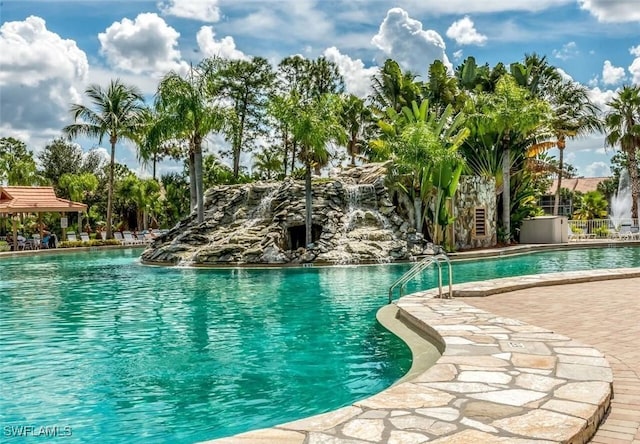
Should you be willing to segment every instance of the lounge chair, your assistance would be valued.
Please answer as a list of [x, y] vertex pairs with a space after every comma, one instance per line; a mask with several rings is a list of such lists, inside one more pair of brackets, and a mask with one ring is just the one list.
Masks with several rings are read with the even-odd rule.
[[77, 237], [75, 232], [67, 232], [67, 241], [72, 242], [77, 242]]
[[626, 225], [621, 226], [625, 228], [624, 233], [622, 233], [622, 229], [621, 227], [620, 231], [622, 234], [624, 240], [640, 240], [640, 229], [636, 226]]
[[122, 233], [117, 231], [113, 233], [114, 239], [115, 239], [121, 244], [125, 244], [125, 241]]
[[123, 243], [126, 245], [140, 245], [141, 243], [138, 239], [133, 236], [132, 232], [128, 231], [124, 231], [122, 232], [123, 238]]
[[40, 235], [38, 234], [33, 234], [32, 239], [30, 243], [30, 247], [35, 250], [41, 248], [42, 241]]
[[147, 244], [151, 243], [151, 240], [147, 238], [147, 234], [145, 233], [138, 233], [133, 236], [138, 240], [139, 244]]
[[88, 233], [85, 232], [81, 232], [80, 235], [81, 241], [84, 242], [90, 242], [90, 238]]
[[633, 226], [626, 224], [622, 224], [618, 232], [616, 233], [616, 237], [621, 240], [631, 240], [640, 239], [640, 232], [638, 231], [638, 227]]

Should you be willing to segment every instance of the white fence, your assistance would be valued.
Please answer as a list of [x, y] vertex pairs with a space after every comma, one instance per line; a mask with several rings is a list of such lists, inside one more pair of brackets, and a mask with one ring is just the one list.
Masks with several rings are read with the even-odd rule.
[[577, 220], [569, 220], [569, 224], [574, 232], [595, 235], [596, 238], [606, 238], [619, 237], [620, 233], [630, 232], [633, 233], [637, 233], [640, 231], [639, 226], [639, 219], [621, 219], [613, 221], [609, 219]]

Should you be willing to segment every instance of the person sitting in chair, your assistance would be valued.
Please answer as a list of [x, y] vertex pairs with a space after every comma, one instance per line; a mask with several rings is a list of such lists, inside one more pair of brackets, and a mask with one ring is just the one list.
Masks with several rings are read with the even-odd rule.
[[44, 231], [42, 240], [41, 241], [41, 248], [49, 248], [49, 242], [51, 235], [48, 231]]

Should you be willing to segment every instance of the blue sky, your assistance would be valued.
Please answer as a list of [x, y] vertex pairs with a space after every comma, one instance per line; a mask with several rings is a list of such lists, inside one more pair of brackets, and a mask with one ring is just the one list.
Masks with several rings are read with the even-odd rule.
[[[515, 62], [529, 53], [544, 55], [567, 76], [590, 87], [594, 101], [603, 107], [622, 84], [640, 84], [640, 0], [404, 0], [395, 2], [358, 0], [208, 0], [114, 1], [2, 0], [0, 10], [0, 136], [20, 137], [36, 152], [60, 133], [60, 129], [71, 122], [69, 104], [83, 101], [83, 90], [91, 83], [105, 84], [116, 76], [141, 88], [150, 99], [162, 74], [172, 69], [179, 71], [209, 55], [233, 58], [264, 56], [275, 65], [284, 57], [298, 53], [311, 59], [323, 55], [339, 64], [349, 91], [363, 96], [368, 90], [370, 77], [387, 57], [397, 59], [403, 67], [423, 76], [432, 60], [440, 59], [453, 68], [471, 54], [480, 63]], [[607, 175], [611, 153], [604, 150], [602, 134], [567, 143], [566, 158], [585, 176]], [[135, 149], [124, 142], [117, 149], [117, 160], [144, 175], [135, 158]], [[85, 150], [97, 146], [96, 140], [78, 140]], [[212, 138], [208, 147], [222, 146], [221, 138]], [[179, 165], [167, 163], [161, 170], [181, 169]]]

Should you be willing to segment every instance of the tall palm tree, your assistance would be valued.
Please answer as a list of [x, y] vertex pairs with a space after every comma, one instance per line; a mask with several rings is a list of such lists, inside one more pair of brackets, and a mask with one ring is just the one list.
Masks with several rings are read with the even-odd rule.
[[621, 151], [626, 157], [631, 185], [632, 203], [632, 218], [638, 218], [638, 201], [640, 194], [640, 180], [638, 176], [638, 156], [640, 148], [640, 86], [624, 86], [612, 100], [606, 104], [611, 108], [605, 118], [606, 134], [606, 145], [613, 147], [619, 145]]
[[281, 160], [279, 151], [277, 146], [271, 146], [253, 155], [253, 166], [260, 175], [260, 177], [269, 180], [275, 179], [283, 170], [282, 160]]
[[190, 182], [191, 206], [192, 211], [197, 208], [197, 222], [204, 222], [204, 205], [203, 160], [202, 145], [203, 141], [211, 132], [221, 130], [223, 123], [223, 113], [220, 107], [215, 106], [213, 102], [218, 88], [217, 75], [220, 68], [220, 59], [206, 59], [197, 66], [191, 68], [188, 74], [184, 77], [175, 72], [170, 72], [161, 80], [156, 97], [156, 108], [166, 117], [163, 133], [167, 139], [186, 140], [188, 144], [188, 159]]
[[152, 178], [157, 181], [157, 163], [168, 155], [168, 149], [170, 145], [167, 145], [167, 141], [163, 139], [162, 131], [163, 125], [167, 125], [171, 123], [166, 121], [173, 116], [163, 116], [158, 110], [151, 108], [146, 108], [143, 112], [142, 124], [136, 135], [136, 142], [138, 146], [138, 159], [143, 167], [147, 167], [150, 162], [152, 169]]
[[548, 63], [546, 56], [540, 56], [535, 53], [531, 54], [525, 54], [524, 63], [515, 62], [510, 65], [510, 71], [516, 82], [520, 86], [525, 88], [534, 96], [540, 98], [544, 98], [549, 88], [553, 85], [562, 81], [562, 77], [557, 69]]
[[554, 203], [554, 215], [558, 215], [564, 164], [564, 151], [567, 139], [573, 139], [597, 131], [601, 131], [603, 127], [602, 121], [599, 116], [599, 108], [590, 101], [587, 87], [572, 81], [561, 81], [551, 84], [547, 89], [547, 97], [552, 109], [550, 128], [553, 140], [534, 144], [528, 149], [527, 156], [532, 157], [552, 147], [557, 147], [559, 151], [558, 181]]
[[[511, 168], [516, 157], [524, 155], [524, 150], [512, 152], [512, 147], [522, 147], [524, 141], [545, 127], [550, 116], [550, 108], [546, 102], [535, 98], [525, 89], [517, 85], [512, 75], [505, 75], [498, 81], [494, 94], [482, 94], [478, 96], [474, 118], [478, 127], [483, 132], [482, 136], [488, 136], [497, 150], [501, 154], [502, 176], [502, 226], [505, 236], [511, 238], [511, 201], [510, 197], [511, 181]], [[496, 194], [501, 194], [499, 189]]]
[[400, 112], [403, 106], [410, 106], [413, 101], [420, 102], [420, 84], [415, 80], [417, 76], [409, 72], [403, 72], [401, 68], [397, 62], [391, 59], [387, 59], [384, 64], [379, 73], [373, 76], [372, 81], [372, 93], [370, 99], [374, 106], [382, 112], [389, 108], [393, 108], [396, 112]]
[[345, 132], [347, 143], [347, 152], [351, 159], [350, 166], [355, 166], [355, 158], [362, 153], [363, 148], [366, 144], [363, 138], [364, 133], [368, 126], [373, 124], [371, 108], [367, 107], [364, 101], [355, 95], [351, 94], [344, 99], [342, 110], [340, 117], [340, 122]]
[[112, 237], [113, 188], [115, 161], [115, 150], [117, 142], [123, 139], [135, 141], [135, 135], [141, 123], [144, 106], [144, 100], [141, 92], [136, 86], [126, 85], [118, 79], [111, 81], [105, 90], [99, 85], [91, 85], [84, 91], [91, 103], [92, 107], [79, 104], [72, 104], [71, 111], [74, 118], [74, 123], [63, 128], [63, 132], [70, 138], [75, 138], [79, 136], [95, 137], [101, 143], [106, 134], [109, 138], [111, 149], [108, 183], [107, 216], [107, 239]]
[[305, 217], [306, 231], [305, 241], [308, 247], [312, 242], [312, 191], [311, 184], [312, 168], [326, 165], [329, 159], [328, 143], [332, 141], [343, 141], [344, 131], [340, 125], [337, 117], [340, 113], [339, 104], [340, 106], [339, 96], [332, 94], [324, 94], [307, 101], [300, 100], [296, 93], [290, 97], [291, 108], [297, 110], [287, 116], [293, 137], [297, 140], [301, 148], [300, 159], [305, 167], [305, 199], [306, 213]]

